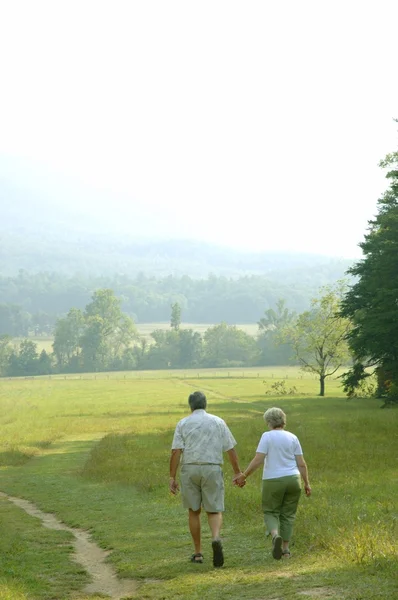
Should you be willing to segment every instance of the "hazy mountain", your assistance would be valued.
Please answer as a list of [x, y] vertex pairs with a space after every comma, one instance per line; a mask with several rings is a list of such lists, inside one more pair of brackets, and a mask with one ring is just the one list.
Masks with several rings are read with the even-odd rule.
[[266, 274], [273, 279], [291, 283], [319, 279], [319, 286], [342, 277], [352, 261], [343, 259], [297, 253], [265, 252], [259, 253], [239, 251], [193, 240], [167, 239], [161, 235], [161, 218], [143, 206], [136, 206], [125, 215], [121, 211], [121, 206], [108, 192], [91, 190], [81, 184], [50, 175], [29, 165], [9, 160], [0, 162], [0, 198], [1, 206], [0, 233], [0, 274], [12, 275], [22, 268], [32, 272], [53, 271], [67, 274], [80, 273], [94, 275], [121, 273], [132, 275], [142, 272], [159, 275], [171, 274], [204, 277], [210, 273], [229, 276], [238, 276], [244, 274]]

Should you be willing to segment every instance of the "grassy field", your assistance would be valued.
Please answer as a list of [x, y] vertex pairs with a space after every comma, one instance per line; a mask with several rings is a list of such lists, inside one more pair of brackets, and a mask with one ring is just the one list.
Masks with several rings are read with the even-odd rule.
[[[314, 378], [302, 378], [297, 369], [271, 369], [241, 374], [237, 372], [197, 373], [116, 374], [106, 377], [0, 380], [0, 490], [10, 495], [31, 500], [44, 512], [54, 513], [69, 526], [87, 529], [100, 546], [110, 551], [109, 558], [121, 578], [135, 578], [141, 583], [136, 597], [145, 600], [227, 600], [330, 598], [351, 600], [397, 598], [397, 436], [398, 410], [381, 410], [378, 400], [348, 400], [342, 396], [337, 379], [328, 382], [326, 399], [317, 398], [318, 384]], [[299, 436], [310, 470], [313, 496], [301, 500], [294, 537], [293, 556], [290, 561], [274, 561], [264, 537], [260, 500], [261, 472], [254, 475], [243, 490], [231, 486], [231, 468], [225, 464], [227, 510], [223, 530], [226, 561], [224, 569], [214, 570], [211, 564], [210, 536], [204, 526], [205, 564], [193, 565], [187, 560], [192, 551], [185, 515], [179, 500], [168, 493], [168, 460], [175, 423], [187, 413], [187, 396], [193, 389], [203, 389], [208, 396], [209, 411], [224, 417], [237, 439], [242, 468], [250, 461], [264, 427], [262, 415], [268, 406], [279, 405], [288, 413], [288, 428]], [[71, 559], [71, 535], [66, 531], [49, 531], [5, 499], [0, 497], [2, 532], [0, 539], [0, 600], [62, 600], [95, 598], [80, 592], [87, 581], [86, 572]], [[295, 395], [275, 397], [264, 392], [286, 374], [285, 386], [297, 388]]]
[[[135, 324], [139, 335], [144, 338], [149, 342], [154, 342], [150, 333], [157, 329], [166, 330], [164, 331], [170, 330], [170, 323], [141, 323]], [[29, 338], [37, 344], [39, 353], [43, 349], [47, 352], [52, 352], [53, 337], [44, 337], [41, 336]], [[192, 329], [202, 334], [203, 335], [208, 328], [213, 326], [215, 324], [206, 324], [182, 323], [181, 328], [184, 329]], [[256, 336], [258, 332], [258, 327], [256, 323], [251, 324], [238, 324], [237, 327], [243, 330], [250, 335]], [[24, 338], [15, 338], [17, 344]]]
[[[29, 337], [28, 339], [32, 341], [36, 344], [39, 353], [44, 349], [47, 353], [51, 353], [53, 350], [52, 346], [54, 339], [53, 337], [44, 337], [41, 336], [37, 337]], [[13, 342], [18, 346], [22, 340], [27, 338], [14, 338]]]
[[[150, 335], [155, 329], [170, 330], [170, 323], [137, 323], [136, 325], [139, 335], [149, 340], [153, 340]], [[203, 335], [209, 327], [213, 327], [215, 324], [204, 324], [186, 323], [182, 323], [181, 326], [182, 329], [192, 329], [202, 334]], [[258, 334], [258, 326], [256, 322], [251, 324], [238, 324], [237, 327], [241, 329], [250, 335], [254, 336]]]

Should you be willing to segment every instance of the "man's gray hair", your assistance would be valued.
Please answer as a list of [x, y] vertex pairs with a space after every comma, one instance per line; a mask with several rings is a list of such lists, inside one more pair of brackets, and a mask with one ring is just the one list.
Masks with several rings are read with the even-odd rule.
[[199, 409], [206, 409], [207, 403], [206, 397], [204, 393], [200, 391], [197, 391], [190, 394], [189, 399], [189, 405], [192, 411]]
[[286, 425], [286, 415], [281, 409], [276, 407], [272, 407], [267, 410], [264, 414], [264, 419], [269, 427], [274, 428], [284, 426]]

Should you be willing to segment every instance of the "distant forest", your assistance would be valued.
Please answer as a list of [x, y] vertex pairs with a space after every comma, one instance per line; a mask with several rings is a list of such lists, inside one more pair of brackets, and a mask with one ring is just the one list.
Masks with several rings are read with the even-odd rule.
[[267, 309], [275, 307], [278, 300], [283, 298], [288, 308], [298, 313], [308, 308], [312, 297], [316, 296], [321, 286], [332, 284], [344, 276], [352, 260], [285, 252], [246, 252], [192, 240], [139, 239], [134, 231], [139, 227], [137, 223], [126, 223], [124, 231], [117, 234], [111, 226], [111, 213], [83, 215], [78, 212], [78, 202], [56, 204], [49, 198], [15, 186], [2, 179], [0, 170], [0, 198], [5, 199], [0, 224], [0, 333], [18, 337], [30, 335], [52, 334], [57, 319], [66, 315], [71, 308], [83, 309], [97, 289], [110, 288], [121, 301], [122, 311], [138, 323], [169, 322], [171, 305], [176, 302], [181, 306], [183, 323], [231, 324], [256, 323]]
[[299, 282], [292, 283], [272, 280], [264, 276], [250, 275], [237, 278], [210, 275], [205, 279], [195, 279], [188, 276], [174, 276], [158, 277], [141, 274], [133, 277], [122, 275], [95, 277], [73, 276], [51, 273], [30, 274], [22, 269], [16, 277], [0, 277], [0, 333], [16, 337], [32, 335], [52, 334], [56, 320], [65, 315], [72, 308], [83, 309], [90, 299], [94, 291], [101, 288], [111, 288], [121, 300], [121, 309], [137, 323], [167, 322], [170, 317], [170, 306], [177, 301], [181, 307], [183, 323], [217, 323], [224, 322], [231, 324], [255, 323], [261, 318], [265, 310], [276, 306], [277, 301], [282, 298], [290, 310], [298, 312], [308, 309], [311, 297], [316, 296], [321, 285], [328, 283], [327, 270], [321, 278], [318, 270], [311, 279], [309, 274]]

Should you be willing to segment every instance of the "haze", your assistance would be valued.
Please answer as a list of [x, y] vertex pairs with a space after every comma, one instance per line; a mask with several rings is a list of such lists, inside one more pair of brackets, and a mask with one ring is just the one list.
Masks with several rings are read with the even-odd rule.
[[[109, 229], [148, 239], [194, 239], [249, 250], [286, 250], [356, 258], [369, 219], [375, 214], [377, 199], [387, 186], [377, 161], [397, 148], [398, 82], [396, 75], [396, 28], [398, 8], [396, 1], [362, 2], [202, 2], [36, 1], [1, 4], [0, 41], [2, 93], [0, 99], [0, 182], [23, 189], [27, 200], [42, 196], [55, 206], [81, 217], [90, 214]], [[8, 201], [3, 193], [3, 212]]]

